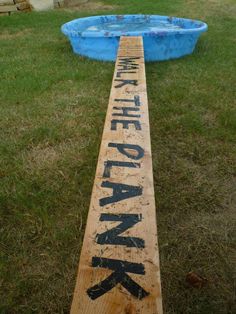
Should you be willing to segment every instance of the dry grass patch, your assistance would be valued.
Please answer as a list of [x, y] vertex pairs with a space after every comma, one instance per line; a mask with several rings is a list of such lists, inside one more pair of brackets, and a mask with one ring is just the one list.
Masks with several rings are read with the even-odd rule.
[[79, 2], [75, 0], [69, 0], [68, 3], [67, 7], [71, 8], [70, 9], [82, 11], [89, 11], [98, 10], [96, 11], [103, 10], [114, 10], [118, 7], [116, 5], [104, 4], [103, 2], [91, 1], [85, 1], [81, 3], [77, 3]]

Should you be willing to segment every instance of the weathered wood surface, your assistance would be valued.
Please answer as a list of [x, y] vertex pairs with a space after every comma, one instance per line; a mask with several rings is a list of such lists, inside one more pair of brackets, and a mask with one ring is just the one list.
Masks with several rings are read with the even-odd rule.
[[29, 1], [27, 0], [0, 0], [0, 6], [4, 6], [11, 5], [9, 6], [17, 4], [24, 3], [29, 5]]
[[144, 59], [142, 37], [121, 37], [120, 44], [113, 80], [96, 173], [82, 250], [80, 260], [78, 274], [71, 310], [71, 314], [136, 314], [162, 314], [162, 306], [159, 257], [157, 236], [156, 213], [154, 195], [150, 135]]
[[14, 1], [12, 0], [0, 0], [0, 6], [3, 5], [10, 5], [14, 4]]
[[3, 13], [9, 12], [13, 12], [17, 11], [17, 9], [16, 5], [1, 5], [0, 8], [0, 12]]
[[0, 13], [9, 13], [19, 11], [30, 11], [31, 9], [31, 7], [28, 1], [24, 0], [2, 0], [4, 1], [0, 2]]
[[29, 4], [29, 0], [13, 0], [16, 4], [21, 3], [23, 3], [24, 2]]

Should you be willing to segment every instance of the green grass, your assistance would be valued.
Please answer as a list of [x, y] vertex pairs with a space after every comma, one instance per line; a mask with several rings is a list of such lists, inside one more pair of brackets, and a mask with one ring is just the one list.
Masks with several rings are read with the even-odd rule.
[[[87, 11], [58, 10], [46, 13], [17, 14], [0, 18], [0, 70], [1, 76], [0, 93], [1, 97], [0, 112], [0, 238], [1, 242], [0, 259], [0, 313], [69, 313], [85, 225], [113, 72], [114, 64], [93, 61], [74, 55], [67, 40], [60, 32], [60, 25], [76, 17], [102, 13], [102, 11]], [[214, 314], [235, 313], [235, 228], [236, 186], [236, 147], [235, 42], [236, 8], [234, 0], [175, 0], [148, 0], [105, 0], [105, 4], [115, 5], [113, 9], [103, 11], [103, 13], [149, 13], [181, 16], [200, 19], [208, 23], [209, 31], [202, 36], [193, 55], [177, 60], [146, 65], [148, 89], [156, 198], [158, 213], [158, 227], [163, 295], [165, 313]], [[188, 271], [194, 271], [208, 279], [208, 285], [201, 289], [189, 288], [184, 281]]]

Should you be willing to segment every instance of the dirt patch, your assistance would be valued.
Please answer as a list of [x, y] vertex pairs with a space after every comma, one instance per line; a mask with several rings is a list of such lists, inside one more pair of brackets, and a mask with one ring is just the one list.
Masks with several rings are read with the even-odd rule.
[[[66, 141], [54, 146], [50, 146], [43, 144], [37, 145], [39, 146], [34, 147], [22, 156], [24, 162], [26, 166], [27, 171], [30, 172], [37, 170], [38, 171], [47, 169], [48, 170], [56, 169], [60, 172], [58, 166], [58, 162], [63, 160], [65, 157], [74, 159], [79, 160], [79, 154], [78, 150], [70, 141]], [[87, 145], [81, 142], [79, 147], [82, 149]]]
[[6, 40], [11, 39], [25, 36], [31, 33], [31, 29], [27, 29], [23, 31], [19, 31], [15, 33], [11, 33], [7, 31], [4, 31], [0, 33], [0, 39], [8, 39]]
[[54, 163], [59, 159], [59, 155], [61, 155], [52, 147], [43, 147], [37, 146], [39, 147], [34, 147], [29, 153], [27, 157], [27, 161], [28, 167], [33, 168], [37, 167], [35, 168], [39, 169], [47, 167]]

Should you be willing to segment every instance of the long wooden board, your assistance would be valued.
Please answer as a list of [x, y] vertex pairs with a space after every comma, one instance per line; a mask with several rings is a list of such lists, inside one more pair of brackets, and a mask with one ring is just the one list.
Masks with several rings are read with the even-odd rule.
[[17, 11], [17, 9], [16, 5], [8, 5], [4, 6], [6, 5], [1, 5], [0, 8], [0, 12], [13, 12]]
[[24, 0], [16, 0], [12, 1], [8, 0], [9, 5], [5, 5], [4, 3], [8, 1], [7, 0], [3, 0], [3, 2], [0, 1], [0, 13], [9, 13], [19, 11], [31, 11], [31, 7], [28, 1]]
[[71, 314], [136, 314], [162, 314], [162, 306], [159, 257], [157, 236], [156, 213], [154, 195], [150, 135], [143, 46], [142, 37], [121, 37], [105, 124], [102, 139], [86, 228], [79, 266], [78, 275], [71, 310]]

